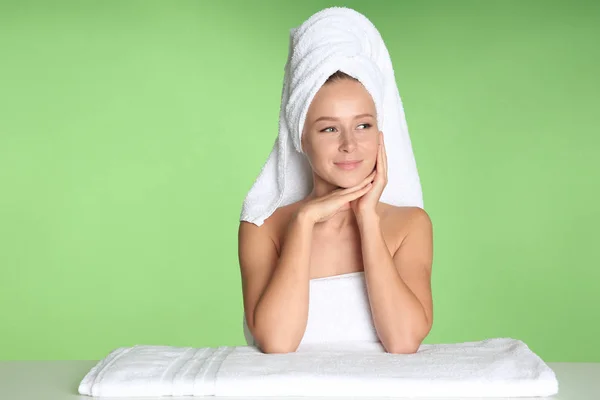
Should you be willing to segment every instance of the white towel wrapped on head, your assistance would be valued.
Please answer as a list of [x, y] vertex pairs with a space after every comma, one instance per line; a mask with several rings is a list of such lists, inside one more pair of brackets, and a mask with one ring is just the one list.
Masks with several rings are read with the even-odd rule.
[[351, 396], [390, 397], [518, 397], [549, 396], [559, 392], [555, 373], [522, 341], [510, 338], [494, 338], [475, 342], [443, 344], [422, 344], [417, 352], [412, 354], [393, 354], [385, 352], [380, 343], [357, 342], [351, 343], [306, 344], [295, 353], [279, 354], [266, 354], [252, 346], [204, 348], [158, 346], [138, 346], [116, 349], [94, 367], [84, 378], [79, 387], [79, 394], [108, 397], [175, 396]]
[[415, 206], [423, 208], [422, 191], [402, 103], [396, 83], [390, 56], [381, 36], [373, 24], [363, 15], [352, 9], [343, 7], [330, 7], [315, 13], [300, 26], [290, 30], [289, 54], [285, 69], [279, 120], [279, 132], [273, 148], [243, 203], [240, 219], [260, 226], [277, 208], [302, 200], [312, 191], [312, 169], [301, 147], [301, 135], [306, 114], [314, 96], [330, 75], [339, 70], [359, 80], [371, 95], [376, 106], [378, 127], [383, 133], [388, 165], [388, 182], [380, 198], [382, 202], [398, 206]]

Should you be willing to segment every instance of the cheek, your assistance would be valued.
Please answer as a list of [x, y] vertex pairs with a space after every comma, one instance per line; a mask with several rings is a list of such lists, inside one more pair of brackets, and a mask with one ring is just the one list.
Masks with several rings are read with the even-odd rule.
[[311, 148], [307, 158], [308, 158], [309, 163], [314, 171], [318, 173], [322, 173], [329, 169], [330, 163], [331, 165], [333, 159], [331, 155], [322, 148]]
[[313, 148], [313, 153], [316, 159], [318, 159], [320, 163], [331, 163], [336, 157], [338, 152], [336, 146], [323, 141]]
[[378, 142], [376, 141], [370, 141], [369, 146], [369, 154], [372, 158], [376, 159], [377, 158], [378, 146]]

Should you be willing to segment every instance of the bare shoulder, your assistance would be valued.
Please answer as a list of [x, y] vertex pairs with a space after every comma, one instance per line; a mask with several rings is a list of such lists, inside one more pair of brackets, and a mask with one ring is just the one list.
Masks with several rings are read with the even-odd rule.
[[379, 213], [383, 228], [395, 239], [394, 251], [396, 251], [402, 244], [410, 232], [415, 230], [431, 229], [431, 220], [427, 212], [422, 208], [414, 206], [396, 206], [385, 203], [380, 203], [382, 207]]
[[392, 220], [396, 223], [400, 223], [405, 226], [409, 226], [415, 224], [432, 223], [428, 214], [423, 208], [412, 206], [396, 206], [384, 203], [381, 204], [385, 206], [382, 210], [383, 215]]
[[401, 218], [405, 218], [406, 221], [410, 223], [410, 225], [415, 224], [431, 224], [431, 220], [427, 212], [422, 208], [414, 206], [408, 206], [404, 207], [395, 207], [399, 210], [397, 211], [401, 216]]
[[265, 235], [268, 235], [271, 239], [277, 251], [277, 254], [280, 255], [281, 251], [282, 238], [283, 238], [290, 220], [301, 205], [303, 201], [299, 201], [288, 205], [279, 207], [266, 219], [261, 227], [254, 226], [255, 229], [262, 229]]

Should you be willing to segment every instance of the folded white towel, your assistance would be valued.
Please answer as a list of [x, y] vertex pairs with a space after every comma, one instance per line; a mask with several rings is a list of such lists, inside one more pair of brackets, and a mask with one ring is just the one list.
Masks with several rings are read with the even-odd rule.
[[273, 148], [243, 203], [240, 220], [251, 222], [259, 226], [278, 208], [303, 199], [312, 191], [312, 169], [301, 147], [301, 135], [307, 111], [316, 93], [331, 74], [340, 70], [359, 80], [371, 95], [376, 106], [378, 127], [383, 133], [388, 165], [388, 183], [379, 199], [383, 202], [398, 206], [415, 206], [423, 208], [422, 190], [406, 122], [403, 106], [396, 83], [390, 56], [379, 32], [365, 16], [352, 9], [343, 7], [330, 7], [315, 13], [300, 26], [290, 30], [289, 53], [285, 69], [279, 119], [279, 132]]
[[558, 384], [554, 372], [522, 341], [510, 338], [495, 338], [474, 342], [443, 344], [422, 344], [415, 354], [393, 354], [385, 352], [380, 343], [356, 342], [350, 345], [342, 343], [306, 344], [295, 353], [279, 354], [266, 354], [252, 346], [200, 348], [141, 345], [116, 349], [90, 370], [79, 385], [79, 394], [110, 397], [173, 396], [323, 396], [418, 397], [516, 397], [549, 396], [558, 393]]

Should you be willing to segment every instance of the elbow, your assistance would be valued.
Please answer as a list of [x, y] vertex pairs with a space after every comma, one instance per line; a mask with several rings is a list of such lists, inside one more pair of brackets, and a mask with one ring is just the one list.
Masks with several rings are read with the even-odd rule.
[[409, 335], [405, 335], [403, 340], [397, 340], [388, 344], [384, 346], [387, 352], [394, 354], [412, 354], [416, 353], [419, 349], [425, 337], [429, 334], [431, 327], [431, 323], [428, 323], [425, 331], [418, 332], [414, 332]]
[[272, 342], [266, 342], [258, 345], [259, 348], [263, 353], [268, 354], [282, 354], [293, 353], [297, 351], [297, 346], [289, 345], [291, 344]]
[[393, 354], [413, 354], [417, 352], [420, 347], [420, 342], [411, 341], [413, 342], [406, 342], [396, 343], [385, 346], [386, 352]]
[[269, 335], [261, 334], [260, 333], [255, 337], [255, 341], [260, 351], [266, 354], [279, 354], [292, 353], [296, 351], [298, 347], [298, 344], [294, 344], [289, 340], [284, 340], [284, 338], [279, 338], [274, 335], [272, 330]]
[[253, 326], [253, 335], [256, 346], [262, 352], [266, 354], [277, 354], [294, 353], [299, 346], [302, 336], [295, 339], [298, 335], [286, 329], [277, 328], [271, 325], [265, 324], [264, 321], [260, 321], [255, 316], [255, 321], [256, 325]]

